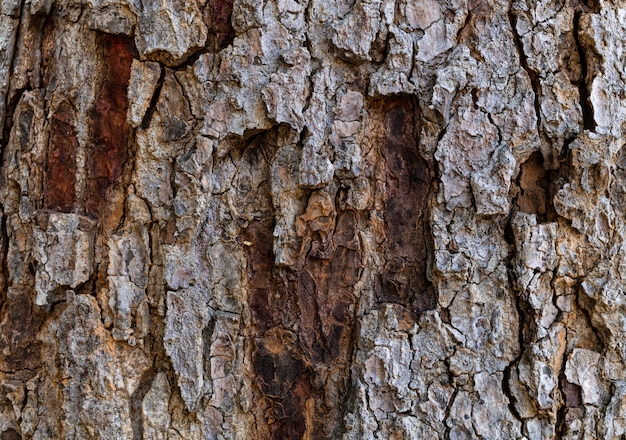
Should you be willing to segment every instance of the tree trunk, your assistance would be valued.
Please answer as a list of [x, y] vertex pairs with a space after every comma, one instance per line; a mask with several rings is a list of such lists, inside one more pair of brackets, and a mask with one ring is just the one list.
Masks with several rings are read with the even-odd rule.
[[0, 241], [0, 439], [621, 439], [626, 433], [626, 154], [623, 137], [626, 124], [626, 10], [621, 2], [453, 0], [91, 0], [0, 0], [1, 237]]

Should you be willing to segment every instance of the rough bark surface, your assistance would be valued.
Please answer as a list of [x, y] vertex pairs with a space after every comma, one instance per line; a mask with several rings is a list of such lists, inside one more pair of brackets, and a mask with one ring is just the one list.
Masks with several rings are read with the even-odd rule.
[[587, 0], [0, 0], [0, 439], [544, 439], [622, 439], [626, 434], [626, 103], [626, 2]]

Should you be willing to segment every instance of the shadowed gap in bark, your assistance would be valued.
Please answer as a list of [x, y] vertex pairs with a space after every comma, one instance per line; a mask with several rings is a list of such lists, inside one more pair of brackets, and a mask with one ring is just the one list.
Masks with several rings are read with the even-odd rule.
[[579, 97], [583, 120], [583, 128], [594, 132], [596, 128], [593, 107], [590, 100], [589, 87], [593, 78], [589, 78], [588, 68], [589, 64], [587, 49], [583, 45], [580, 38], [580, 26], [582, 11], [576, 11], [574, 16], [573, 31], [574, 39], [580, 62], [581, 74], [577, 84], [579, 91]]

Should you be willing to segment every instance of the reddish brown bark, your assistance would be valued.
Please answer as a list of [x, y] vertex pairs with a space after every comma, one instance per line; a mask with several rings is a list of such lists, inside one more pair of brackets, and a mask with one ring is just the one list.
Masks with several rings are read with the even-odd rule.
[[117, 182], [123, 173], [123, 166], [127, 158], [128, 126], [126, 119], [128, 104], [127, 92], [132, 61], [132, 57], [128, 41], [122, 38], [106, 35], [103, 39], [105, 58], [107, 66], [101, 91], [91, 115], [91, 143], [88, 155], [88, 168], [86, 210], [87, 214], [97, 216], [106, 204], [109, 189]]

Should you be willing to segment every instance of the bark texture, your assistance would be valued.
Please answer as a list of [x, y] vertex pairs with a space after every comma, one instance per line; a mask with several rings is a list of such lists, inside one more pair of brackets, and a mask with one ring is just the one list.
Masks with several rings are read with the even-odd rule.
[[0, 439], [386, 439], [622, 439], [626, 434], [626, 95], [626, 4], [620, 0], [77, 0], [0, 0], [0, 205]]

